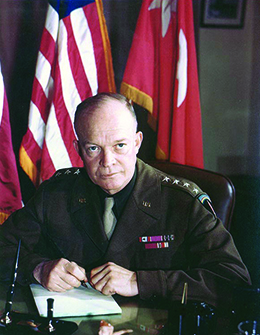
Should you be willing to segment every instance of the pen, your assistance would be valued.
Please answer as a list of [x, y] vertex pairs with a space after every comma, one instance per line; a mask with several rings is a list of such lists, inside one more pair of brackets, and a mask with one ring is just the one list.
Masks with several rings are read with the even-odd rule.
[[82, 279], [81, 284], [82, 286], [86, 288], [88, 288], [87, 283], [83, 280]]
[[11, 323], [12, 321], [10, 317], [10, 313], [12, 308], [13, 298], [14, 293], [14, 289], [17, 277], [18, 270], [19, 254], [20, 254], [21, 240], [19, 240], [16, 256], [14, 270], [12, 279], [12, 283], [7, 293], [7, 297], [5, 307], [5, 312], [3, 318], [1, 318], [1, 323], [3, 323], [6, 325]]
[[[188, 284], [186, 281], [184, 284], [183, 292], [182, 296], [181, 305], [184, 306], [187, 304], [187, 298]], [[183, 317], [182, 313], [184, 312], [182, 307], [180, 312], [179, 319], [179, 335], [182, 335], [183, 334], [182, 330], [184, 329], [182, 329], [183, 323]]]
[[181, 303], [182, 305], [186, 305], [187, 301], [187, 297], [188, 283], [186, 282], [185, 281], [184, 286], [182, 297]]

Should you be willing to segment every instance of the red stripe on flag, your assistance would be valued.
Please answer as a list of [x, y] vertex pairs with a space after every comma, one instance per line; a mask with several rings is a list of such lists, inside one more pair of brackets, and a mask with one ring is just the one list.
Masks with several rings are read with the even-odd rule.
[[56, 89], [53, 101], [53, 103], [58, 124], [61, 134], [64, 143], [66, 147], [70, 157], [71, 157], [75, 154], [76, 156], [76, 152], [73, 146], [73, 141], [75, 138], [72, 122], [66, 107], [62, 94], [59, 94], [59, 92], [62, 92], [62, 88], [59, 63], [56, 67], [56, 72], [55, 81]]
[[50, 104], [45, 94], [41, 85], [36, 77], [34, 79], [33, 86], [32, 99], [31, 97], [32, 102], [36, 105], [45, 124], [47, 123], [47, 119], [49, 111], [50, 105]]
[[41, 180], [43, 181], [50, 178], [55, 172], [56, 170], [53, 164], [53, 162], [50, 156], [45, 142], [44, 142], [42, 151], [41, 170]]
[[29, 156], [36, 167], [40, 167], [40, 160], [37, 158], [41, 156], [41, 152], [42, 150], [38, 145], [33, 136], [32, 132], [28, 128], [26, 135], [26, 139], [24, 136], [22, 143], [22, 145], [25, 149], [28, 155]]
[[44, 28], [40, 47], [40, 51], [50, 64], [52, 64], [55, 58], [55, 52], [56, 44], [52, 36], [49, 31], [45, 28]]
[[74, 36], [70, 17], [66, 17], [63, 21], [66, 27], [68, 36], [68, 45], [67, 43], [69, 59], [71, 68], [71, 69], [78, 92], [80, 96], [81, 100], [83, 100], [87, 97], [92, 95], [92, 92], [88, 82], [88, 79], [85, 74], [85, 70], [81, 59], [77, 44]]

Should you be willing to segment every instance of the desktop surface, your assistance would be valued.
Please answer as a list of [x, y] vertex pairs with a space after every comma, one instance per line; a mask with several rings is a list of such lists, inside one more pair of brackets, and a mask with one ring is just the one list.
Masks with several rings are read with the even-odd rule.
[[[171, 303], [171, 309], [168, 305], [145, 302], [135, 297], [134, 298], [114, 296], [122, 310], [122, 314], [108, 315], [103, 315], [76, 317], [61, 318], [60, 321], [68, 321], [77, 324], [77, 330], [72, 334], [79, 335], [87, 334], [90, 335], [94, 334], [97, 335], [99, 330], [100, 321], [103, 320], [113, 325], [115, 332], [125, 329], [132, 329], [134, 334], [149, 334], [160, 335], [181, 334], [189, 335], [189, 330], [180, 332], [179, 328], [180, 318], [179, 312], [180, 302]], [[34, 320], [36, 322], [45, 322], [46, 318], [40, 318], [31, 292], [29, 287], [23, 287], [16, 285], [13, 303], [12, 310], [16, 318], [20, 316], [24, 319]], [[232, 319], [232, 313], [223, 315], [218, 314], [214, 311], [208, 310], [207, 312], [208, 316], [212, 311], [212, 320], [208, 320], [211, 327], [206, 332], [211, 335], [232, 335], [237, 334], [236, 328]], [[7, 285], [0, 285], [0, 310], [2, 315], [5, 308], [6, 294], [8, 287]], [[180, 314], [187, 319], [189, 324], [197, 322], [197, 317], [186, 311]], [[198, 309], [198, 305], [193, 306], [192, 313]], [[20, 331], [17, 335], [28, 333]], [[55, 300], [54, 302], [54, 319], [55, 317]], [[188, 310], [191, 311], [191, 305], [190, 303]], [[28, 326], [23, 326], [22, 330], [26, 328]], [[201, 335], [205, 332], [200, 330]], [[8, 331], [3, 333], [8, 335]], [[29, 333], [38, 333], [34, 331]], [[177, 310], [175, 306], [179, 306]], [[197, 333], [191, 331], [192, 334]]]

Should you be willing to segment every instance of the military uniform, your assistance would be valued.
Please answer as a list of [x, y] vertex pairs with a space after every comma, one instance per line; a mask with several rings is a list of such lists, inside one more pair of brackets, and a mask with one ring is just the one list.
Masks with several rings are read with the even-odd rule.
[[32, 272], [36, 265], [42, 261], [64, 257], [84, 267], [87, 271], [110, 260], [123, 267], [137, 272], [139, 292], [142, 299], [165, 298], [173, 300], [181, 298], [184, 282], [188, 283], [188, 298], [203, 301], [216, 305], [227, 300], [232, 285], [242, 285], [250, 283], [249, 275], [235, 247], [232, 239], [219, 220], [203, 206], [200, 200], [206, 197], [194, 183], [175, 178], [155, 169], [138, 159], [137, 164], [137, 178], [134, 188], [118, 221], [110, 241], [108, 241], [103, 228], [97, 186], [92, 183], [84, 169], [73, 168], [60, 170], [50, 179], [42, 183], [36, 194], [24, 208], [14, 213], [1, 228], [0, 255], [1, 269], [8, 260], [13, 260], [18, 239], [22, 237], [22, 245], [18, 281], [24, 284], [32, 282]]

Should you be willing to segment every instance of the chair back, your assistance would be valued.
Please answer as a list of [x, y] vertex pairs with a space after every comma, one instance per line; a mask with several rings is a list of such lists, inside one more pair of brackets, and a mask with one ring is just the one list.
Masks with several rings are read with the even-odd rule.
[[149, 161], [148, 164], [170, 175], [187, 179], [197, 184], [202, 190], [208, 194], [212, 202], [215, 211], [217, 215], [221, 220], [225, 227], [230, 230], [231, 226], [231, 222], [233, 214], [235, 203], [235, 189], [233, 184], [229, 178], [222, 174], [194, 167], [163, 161]]

